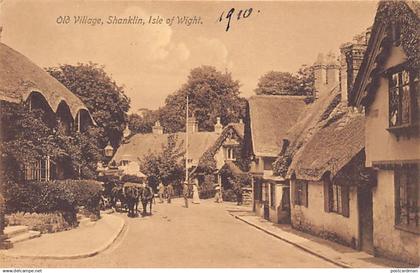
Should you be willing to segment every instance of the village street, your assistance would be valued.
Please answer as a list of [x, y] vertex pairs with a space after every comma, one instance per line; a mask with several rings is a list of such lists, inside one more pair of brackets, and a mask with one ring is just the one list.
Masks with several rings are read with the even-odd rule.
[[336, 266], [271, 236], [240, 221], [228, 214], [227, 210], [236, 207], [231, 203], [217, 204], [211, 200], [202, 200], [201, 205], [193, 204], [187, 209], [182, 206], [182, 199], [175, 199], [172, 204], [156, 204], [154, 208], [154, 215], [150, 217], [129, 218], [121, 214], [125, 218], [127, 225], [126, 230], [110, 248], [94, 257], [72, 260], [52, 260], [0, 258], [1, 267], [142, 267], [334, 267]]

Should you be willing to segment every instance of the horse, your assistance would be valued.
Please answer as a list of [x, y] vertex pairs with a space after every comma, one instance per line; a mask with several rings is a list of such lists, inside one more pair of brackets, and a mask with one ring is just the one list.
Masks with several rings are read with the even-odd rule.
[[148, 186], [145, 186], [141, 191], [140, 196], [143, 208], [142, 215], [143, 218], [146, 214], [147, 216], [147, 204], [150, 203], [150, 215], [152, 215], [152, 204], [154, 200], [154, 193], [152, 188]]
[[140, 194], [140, 192], [139, 188], [131, 186], [127, 186], [123, 188], [124, 190], [125, 199], [128, 210], [128, 215], [129, 217], [133, 217], [136, 216], [138, 210], [138, 206]]
[[127, 208], [126, 203], [126, 197], [124, 192], [124, 188], [120, 185], [113, 187], [111, 191], [111, 206], [115, 208], [116, 211], [118, 211], [116, 204], [118, 200], [121, 204], [121, 208], [124, 208], [124, 210]]

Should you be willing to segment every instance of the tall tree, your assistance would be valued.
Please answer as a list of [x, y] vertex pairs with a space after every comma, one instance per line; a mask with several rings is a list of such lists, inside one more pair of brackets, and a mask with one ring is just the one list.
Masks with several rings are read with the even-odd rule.
[[293, 74], [288, 72], [270, 71], [265, 74], [260, 78], [256, 89], [254, 90], [257, 95], [297, 95], [301, 96], [306, 95], [310, 96], [313, 92], [314, 77], [313, 72], [313, 67], [311, 66], [302, 65], [296, 74]]
[[217, 117], [220, 117], [222, 124], [227, 124], [231, 122], [237, 122], [240, 118], [244, 117], [246, 103], [245, 99], [239, 97], [239, 82], [232, 79], [231, 74], [218, 71], [213, 66], [201, 66], [191, 70], [186, 82], [178, 91], [173, 94], [168, 96], [165, 101], [165, 106], [159, 109], [159, 118], [164, 128], [169, 132], [185, 131], [185, 122], [186, 98], [188, 93], [190, 103], [189, 108], [190, 115], [194, 115], [198, 122], [199, 130], [209, 131], [213, 130]]
[[102, 128], [99, 133], [98, 140], [99, 147], [104, 147], [108, 141], [116, 148], [120, 144], [127, 120], [127, 112], [130, 106], [130, 100], [124, 93], [123, 86], [118, 86], [114, 80], [104, 71], [104, 67], [93, 63], [83, 64], [79, 64], [75, 65], [64, 64], [57, 67], [52, 67], [46, 68], [48, 72], [81, 99], [87, 107], [100, 128]]
[[128, 126], [132, 133], [151, 133], [153, 125], [154, 125], [158, 118], [158, 112], [156, 111], [148, 110], [144, 110], [142, 114], [143, 115], [141, 115], [134, 113], [129, 115], [128, 118]]

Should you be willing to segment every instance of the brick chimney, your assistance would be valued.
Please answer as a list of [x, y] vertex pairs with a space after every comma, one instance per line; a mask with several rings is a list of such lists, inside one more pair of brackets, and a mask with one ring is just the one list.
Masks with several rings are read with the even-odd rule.
[[335, 55], [331, 52], [325, 56], [321, 53], [319, 54], [315, 63], [314, 62], [315, 92], [315, 97], [318, 98], [321, 94], [330, 90], [337, 86], [339, 82], [340, 69], [340, 65]]
[[153, 134], [163, 134], [163, 127], [161, 126], [159, 121], [156, 121], [154, 127], [153, 125], [152, 130]]
[[340, 83], [342, 95], [342, 101], [348, 103], [348, 95], [351, 91], [353, 87], [354, 82], [360, 68], [371, 32], [371, 28], [369, 28], [361, 34], [355, 36], [352, 42], [341, 45], [340, 50], [340, 62], [341, 70]]
[[195, 117], [193, 116], [194, 117], [189, 117], [188, 120], [187, 124], [188, 128], [188, 131], [189, 133], [193, 133], [198, 132], [198, 123]]
[[217, 117], [217, 121], [214, 127], [214, 129], [215, 133], [220, 134], [223, 130], [223, 126], [220, 121], [221, 120], [220, 117]]

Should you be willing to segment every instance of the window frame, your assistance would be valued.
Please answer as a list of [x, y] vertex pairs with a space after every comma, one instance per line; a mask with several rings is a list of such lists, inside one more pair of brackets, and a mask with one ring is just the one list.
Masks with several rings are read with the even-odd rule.
[[[420, 234], [420, 182], [418, 179], [420, 170], [418, 164], [402, 164], [404, 165], [394, 167], [395, 202], [395, 227], [399, 229], [418, 234]], [[401, 183], [403, 174], [406, 178], [405, 182], [404, 193], [405, 201], [407, 208], [408, 212], [406, 214], [406, 223], [402, 223], [401, 214], [402, 214], [401, 203]], [[410, 205], [408, 203], [410, 200], [410, 196], [408, 196], [408, 193], [414, 194], [414, 203], [417, 203], [414, 214], [414, 225], [411, 225], [410, 209]], [[410, 182], [414, 188], [414, 190], [408, 190]]]
[[[412, 70], [407, 67], [407, 62], [399, 65], [392, 67], [384, 71], [384, 77], [386, 77], [388, 81], [388, 126], [387, 130], [393, 133], [398, 133], [402, 130], [413, 127], [418, 126], [418, 118], [417, 111], [419, 111], [416, 106], [416, 92], [420, 92], [416, 90], [419, 80], [418, 72]], [[404, 123], [402, 122], [404, 112], [403, 103], [404, 87], [408, 87], [408, 108], [409, 121]], [[397, 114], [395, 123], [393, 124], [392, 120], [393, 104], [393, 95], [398, 96]], [[405, 71], [408, 75], [408, 82], [404, 84], [403, 78], [403, 74]], [[393, 76], [396, 75], [397, 79], [397, 83], [394, 83]], [[399, 90], [397, 92], [392, 90]]]

